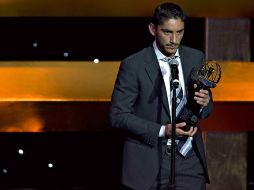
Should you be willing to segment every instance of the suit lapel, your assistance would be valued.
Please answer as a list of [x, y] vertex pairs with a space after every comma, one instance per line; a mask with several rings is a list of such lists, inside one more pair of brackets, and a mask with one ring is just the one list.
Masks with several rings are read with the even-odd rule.
[[157, 58], [152, 45], [148, 47], [148, 52], [146, 58], [145, 56], [146, 66], [146, 71], [154, 87], [154, 91], [156, 91], [162, 102], [163, 106], [165, 109], [169, 117], [170, 117], [169, 105], [167, 97], [167, 94], [163, 78], [159, 65]]
[[179, 48], [179, 53], [181, 61], [181, 62], [183, 73], [185, 85], [186, 88], [188, 85], [189, 77], [192, 67], [190, 66], [191, 64], [189, 63], [190, 59], [188, 58], [188, 54], [186, 53], [182, 47], [181, 45]]

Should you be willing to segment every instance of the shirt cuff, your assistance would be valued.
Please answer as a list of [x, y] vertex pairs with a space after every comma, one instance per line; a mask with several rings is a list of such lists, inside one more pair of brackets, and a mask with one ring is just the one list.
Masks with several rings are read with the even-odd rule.
[[160, 130], [159, 133], [159, 137], [165, 137], [165, 125], [162, 125]]

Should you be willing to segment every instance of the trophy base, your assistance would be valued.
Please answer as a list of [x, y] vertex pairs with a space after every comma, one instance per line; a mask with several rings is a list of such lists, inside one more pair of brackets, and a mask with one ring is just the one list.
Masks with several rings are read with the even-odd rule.
[[191, 128], [189, 127], [196, 127], [196, 126], [199, 121], [199, 119], [197, 115], [195, 115], [191, 109], [185, 107], [180, 114], [179, 118], [176, 120], [179, 122], [185, 122], [186, 124], [186, 126], [184, 128], [185, 131], [187, 131]]

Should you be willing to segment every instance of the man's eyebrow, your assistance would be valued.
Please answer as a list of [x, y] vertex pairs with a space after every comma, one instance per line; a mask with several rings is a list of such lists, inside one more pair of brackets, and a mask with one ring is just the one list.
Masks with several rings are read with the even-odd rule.
[[[168, 29], [166, 29], [162, 28], [161, 30], [165, 32], [174, 32], [172, 30]], [[184, 31], [184, 28], [181, 29], [176, 31], [176, 32], [180, 32]]]
[[162, 29], [164, 28], [161, 29], [162, 31], [173, 32], [172, 30], [168, 29]]
[[178, 32], [184, 31], [184, 28], [181, 29], [176, 32]]

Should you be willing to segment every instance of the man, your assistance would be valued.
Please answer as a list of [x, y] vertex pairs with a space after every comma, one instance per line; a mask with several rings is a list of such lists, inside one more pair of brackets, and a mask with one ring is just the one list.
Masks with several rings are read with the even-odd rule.
[[[122, 182], [128, 189], [145, 190], [165, 190], [168, 188], [170, 176], [170, 154], [171, 143], [170, 141], [172, 128], [171, 123], [171, 90], [172, 86], [170, 85], [171, 69], [165, 57], [174, 59], [178, 62], [179, 78], [180, 83], [183, 93], [183, 97], [190, 101], [194, 101], [201, 106], [199, 118], [205, 118], [212, 112], [212, 103], [210, 91], [206, 90], [201, 90], [195, 93], [195, 97], [188, 97], [188, 89], [194, 89], [194, 85], [190, 81], [191, 70], [195, 67], [201, 67], [205, 58], [201, 51], [180, 45], [184, 32], [185, 15], [181, 8], [177, 5], [172, 3], [163, 3], [156, 8], [153, 17], [153, 22], [149, 24], [149, 30], [156, 40], [150, 46], [123, 60], [120, 66], [112, 97], [110, 112], [110, 118], [112, 126], [116, 128], [120, 128], [126, 131], [126, 139], [124, 144], [122, 174]], [[188, 146], [187, 151], [183, 154], [177, 150], [176, 155], [175, 186], [175, 190], [201, 190], [205, 189], [205, 184], [209, 181], [200, 126], [191, 126], [188, 130], [184, 129], [186, 122], [178, 122], [176, 125], [177, 146], [179, 142], [190, 142]]]

